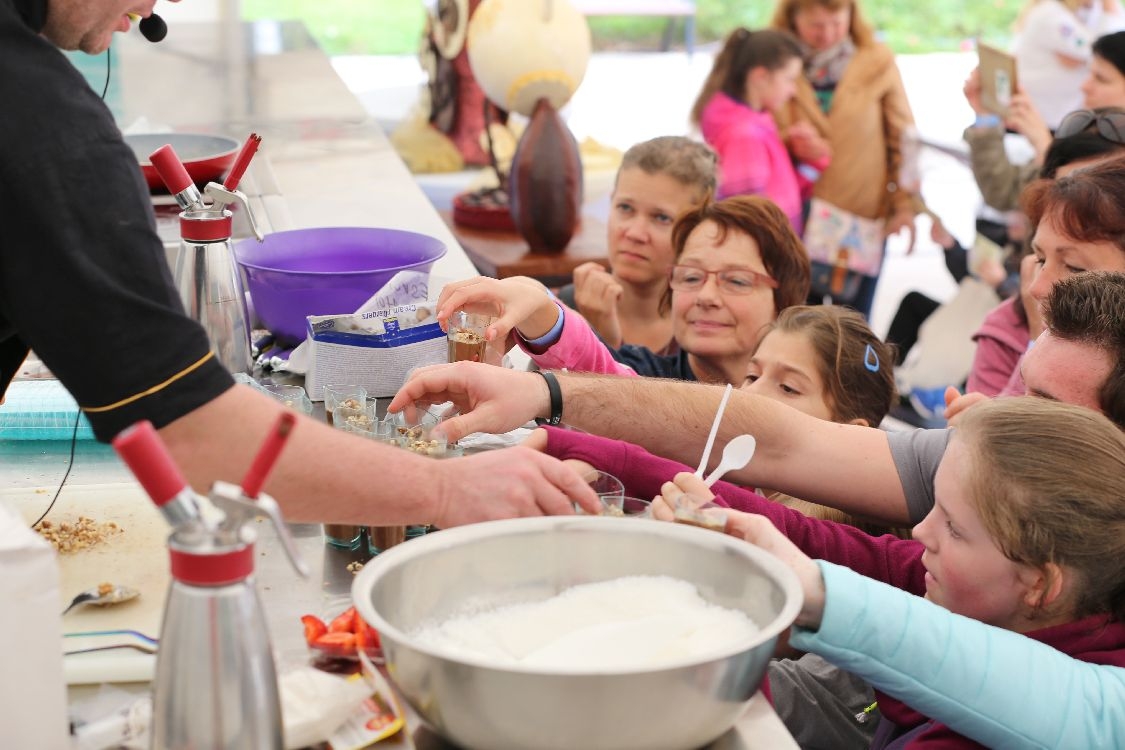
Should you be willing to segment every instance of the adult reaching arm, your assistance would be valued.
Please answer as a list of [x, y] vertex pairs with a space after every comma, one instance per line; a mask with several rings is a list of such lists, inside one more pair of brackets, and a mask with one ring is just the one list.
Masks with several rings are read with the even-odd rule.
[[[301, 417], [265, 488], [279, 501], [289, 521], [366, 523], [382, 525], [429, 523], [446, 528], [476, 521], [532, 515], [572, 513], [571, 500], [593, 513], [599, 509], [597, 498], [580, 476], [557, 460], [527, 448], [518, 447], [461, 458], [437, 460], [358, 438], [306, 417]], [[247, 387], [237, 385], [206, 404], [160, 429], [159, 433], [190, 482], [198, 489], [206, 489], [217, 477], [235, 482], [249, 465], [258, 446], [284, 407]]]
[[[732, 393], [717, 436], [719, 445], [744, 432], [756, 435], [759, 449], [749, 467], [729, 476], [741, 484], [770, 487], [864, 517], [885, 519], [889, 523], [908, 524], [912, 516], [886, 433], [878, 429], [825, 422], [758, 395], [736, 390]], [[668, 380], [556, 373], [562, 396], [562, 418], [566, 424], [589, 432], [642, 445], [653, 453], [690, 465], [697, 463], [723, 392], [722, 387]], [[413, 400], [454, 401], [463, 413], [442, 425], [447, 437], [457, 438], [475, 431], [504, 432], [537, 417], [550, 417], [550, 398], [546, 380], [537, 373], [514, 372], [471, 362], [418, 369], [388, 407], [396, 412]], [[720, 458], [716, 452], [710, 463], [715, 466]]]

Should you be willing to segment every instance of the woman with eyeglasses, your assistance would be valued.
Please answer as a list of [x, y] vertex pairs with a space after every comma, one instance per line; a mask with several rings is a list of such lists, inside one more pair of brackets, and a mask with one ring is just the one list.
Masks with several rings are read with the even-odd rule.
[[[1046, 151], [1055, 141], [1083, 132], [1085, 128], [1064, 117], [1052, 133], [1025, 92], [1019, 91], [1013, 97], [1009, 117], [1005, 120], [983, 108], [980, 100], [981, 88], [978, 71], [974, 69], [964, 87], [965, 97], [976, 114], [976, 120], [963, 134], [969, 147], [973, 175], [986, 204], [1001, 211], [1018, 209], [1020, 191], [1039, 176], [1046, 165]], [[1125, 31], [1100, 36], [1093, 44], [1089, 73], [1081, 87], [1083, 106], [1088, 110], [1125, 107]], [[1026, 164], [1012, 164], [1004, 145], [1005, 127], [1025, 136], [1035, 150], [1035, 157]]]
[[680, 349], [675, 355], [661, 356], [644, 347], [627, 345], [615, 350], [605, 347], [582, 317], [550, 296], [539, 282], [521, 277], [498, 280], [483, 277], [447, 284], [438, 300], [438, 320], [444, 322], [458, 309], [497, 316], [486, 332], [487, 341], [502, 341], [510, 335], [541, 367], [587, 372], [660, 377], [738, 385], [744, 381], [751, 357], [766, 329], [782, 309], [805, 302], [809, 286], [809, 258], [785, 214], [775, 204], [760, 196], [739, 196], [716, 202], [708, 202], [678, 218], [671, 237], [676, 259], [668, 277], [674, 337]]

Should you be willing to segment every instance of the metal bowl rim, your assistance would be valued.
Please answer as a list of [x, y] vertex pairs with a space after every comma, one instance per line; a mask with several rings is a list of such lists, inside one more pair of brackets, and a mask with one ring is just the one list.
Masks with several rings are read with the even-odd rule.
[[[415, 651], [436, 659], [502, 673], [514, 673], [545, 677], [587, 677], [591, 676], [624, 677], [673, 671], [723, 661], [751, 650], [778, 636], [792, 625], [803, 604], [803, 591], [795, 573], [771, 554], [743, 540], [721, 533], [681, 524], [642, 519], [587, 516], [551, 516], [488, 521], [444, 530], [396, 546], [380, 554], [366, 564], [353, 581], [352, 600], [363, 619], [381, 634], [389, 633], [392, 639]], [[639, 524], [645, 524], [645, 532], [671, 537], [707, 539], [760, 565], [771, 575], [784, 594], [785, 604], [777, 615], [768, 623], [760, 625], [756, 635], [710, 654], [647, 668], [606, 671], [548, 670], [518, 665], [502, 665], [416, 644], [401, 630], [390, 623], [375, 610], [367, 594], [381, 578], [400, 563], [422, 556], [432, 549], [454, 547], [479, 538], [521, 534], [548, 529], [564, 531], [599, 524], [618, 525], [624, 531], [636, 534]]]

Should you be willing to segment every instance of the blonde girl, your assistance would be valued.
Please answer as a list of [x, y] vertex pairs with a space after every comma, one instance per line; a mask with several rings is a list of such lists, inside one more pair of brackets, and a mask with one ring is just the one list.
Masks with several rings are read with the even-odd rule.
[[[684, 471], [664, 485], [655, 509], [665, 518], [687, 492], [695, 502], [708, 499], [742, 507], [751, 513], [728, 512], [727, 529], [774, 552], [794, 568], [808, 593], [798, 624], [813, 628], [829, 610], [823, 582], [838, 564], [926, 599], [964, 617], [1026, 635], [1080, 661], [1125, 667], [1125, 468], [1125, 435], [1104, 416], [1088, 409], [1037, 398], [1007, 398], [984, 404], [964, 414], [935, 477], [936, 505], [914, 531], [914, 541], [872, 537], [780, 508], [724, 483], [714, 497], [698, 479]], [[970, 738], [958, 735], [943, 721], [962, 721], [970, 706], [937, 719], [924, 717], [890, 695], [877, 696], [883, 718], [872, 748], [900, 748], [912, 743], [943, 742], [942, 747], [978, 747]], [[915, 673], [921, 681], [948, 661], [987, 659], [985, 653], [959, 653], [953, 642], [918, 652]], [[985, 679], [994, 684], [988, 694], [1019, 701], [1021, 674], [985, 672]], [[880, 618], [882, 610], [856, 616]]]

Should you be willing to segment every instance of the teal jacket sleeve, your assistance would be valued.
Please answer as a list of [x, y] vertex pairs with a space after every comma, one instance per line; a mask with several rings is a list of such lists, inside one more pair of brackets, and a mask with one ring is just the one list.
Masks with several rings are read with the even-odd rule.
[[1092, 747], [1125, 747], [1125, 669], [1084, 663], [1024, 636], [960, 616], [927, 601], [832, 564], [819, 561], [827, 592], [823, 621], [817, 632], [795, 627], [790, 642], [796, 648], [814, 652], [963, 735], [991, 747], [1020, 748]]

